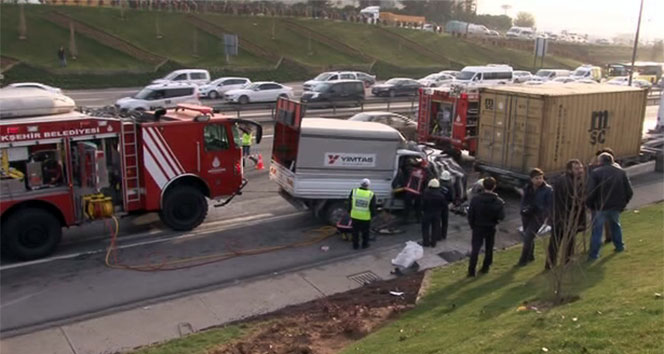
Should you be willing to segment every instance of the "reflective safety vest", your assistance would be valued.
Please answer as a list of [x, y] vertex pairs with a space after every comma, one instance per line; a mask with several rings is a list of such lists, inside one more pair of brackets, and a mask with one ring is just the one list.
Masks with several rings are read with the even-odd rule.
[[352, 193], [352, 200], [351, 217], [352, 219], [369, 221], [371, 218], [370, 204], [374, 194], [372, 191], [359, 188], [355, 188]]
[[242, 145], [245, 146], [251, 146], [252, 138], [251, 134], [247, 133], [243, 133], [242, 138]]

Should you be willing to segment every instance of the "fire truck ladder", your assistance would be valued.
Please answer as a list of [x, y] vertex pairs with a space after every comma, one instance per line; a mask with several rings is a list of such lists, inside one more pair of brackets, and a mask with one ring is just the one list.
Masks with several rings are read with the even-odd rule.
[[125, 186], [123, 202], [126, 212], [130, 204], [141, 201], [141, 195], [139, 178], [138, 155], [137, 124], [132, 121], [123, 121], [121, 125], [121, 149], [123, 168], [123, 182]]

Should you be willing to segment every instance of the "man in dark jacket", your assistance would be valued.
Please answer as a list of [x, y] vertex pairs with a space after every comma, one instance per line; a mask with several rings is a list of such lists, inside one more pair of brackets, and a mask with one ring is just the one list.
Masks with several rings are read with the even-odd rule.
[[422, 199], [423, 207], [423, 215], [421, 224], [422, 232], [422, 247], [435, 247], [437, 242], [441, 236], [442, 215], [448, 207], [448, 205], [451, 201], [450, 193], [448, 189], [443, 190], [438, 179], [431, 179], [428, 183], [428, 188], [424, 191]]
[[[613, 157], [614, 161], [613, 166], [618, 168], [622, 168], [615, 160], [615, 154], [612, 148], [608, 147], [604, 147], [597, 151], [594, 158], [591, 161], [588, 166], [588, 175], [596, 168], [601, 166], [599, 159], [599, 155], [603, 153], [608, 153]], [[608, 220], [604, 225], [604, 243], [611, 243], [612, 241], [611, 231]], [[594, 215], [592, 215], [592, 216], [594, 220]]]
[[626, 207], [633, 195], [632, 186], [624, 170], [614, 165], [613, 157], [608, 153], [603, 153], [599, 155], [600, 167], [595, 168], [591, 174], [588, 182], [587, 195], [587, 206], [593, 210], [595, 216], [593, 222], [589, 256], [589, 260], [593, 260], [599, 258], [599, 251], [601, 246], [603, 226], [607, 220], [610, 225], [612, 240], [615, 247], [615, 251], [620, 252], [624, 250], [624, 244], [622, 238], [622, 231], [620, 223], [620, 214]]
[[564, 254], [562, 264], [568, 262], [574, 251], [576, 234], [584, 230], [586, 226], [585, 187], [584, 165], [577, 159], [567, 161], [566, 172], [562, 175], [555, 179], [552, 185], [553, 191], [552, 224], [552, 232], [549, 242], [547, 258], [545, 269], [550, 269], [556, 265], [559, 257], [558, 251], [562, 246]]
[[538, 232], [549, 216], [551, 206], [552, 188], [544, 181], [544, 172], [538, 168], [533, 168], [530, 173], [530, 182], [526, 185], [521, 202], [521, 212], [524, 242], [521, 256], [517, 266], [524, 266], [530, 262], [534, 261], [534, 241]]
[[487, 273], [492, 263], [493, 249], [495, 239], [496, 225], [505, 218], [504, 209], [504, 202], [494, 191], [496, 187], [496, 183], [495, 178], [488, 177], [483, 180], [484, 191], [471, 200], [468, 212], [468, 221], [472, 231], [472, 247], [468, 270], [468, 277], [474, 277], [479, 253], [483, 243], [485, 248], [485, 255], [482, 268], [479, 272]]
[[360, 245], [359, 240], [361, 232], [362, 238], [362, 248], [369, 248], [370, 228], [371, 219], [376, 213], [376, 199], [374, 194], [370, 189], [370, 180], [366, 178], [362, 180], [360, 187], [352, 190], [349, 196], [348, 203], [348, 211], [350, 214], [352, 221], [352, 236], [353, 248], [357, 250]]

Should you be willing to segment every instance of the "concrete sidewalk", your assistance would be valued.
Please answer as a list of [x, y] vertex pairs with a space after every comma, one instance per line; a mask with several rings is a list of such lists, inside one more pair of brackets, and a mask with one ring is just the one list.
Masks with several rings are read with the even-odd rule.
[[[374, 279], [389, 279], [393, 268], [390, 262], [404, 245], [399, 245], [358, 252], [329, 264], [283, 274], [276, 274], [248, 282], [240, 282], [228, 287], [133, 309], [15, 337], [0, 340], [0, 354], [19, 354], [50, 353], [59, 354], [110, 353], [130, 350], [136, 347], [180, 337], [210, 327], [277, 310], [286, 306], [305, 302], [362, 286], [363, 281]], [[470, 230], [465, 226], [459, 231], [451, 230], [447, 240], [442, 242], [434, 249], [426, 248], [424, 257], [418, 262], [423, 269], [443, 266], [458, 257], [464, 257], [469, 250]], [[664, 200], [664, 176], [646, 170], [633, 175], [635, 195], [629, 207], [634, 208]], [[519, 238], [514, 235], [520, 221], [512, 219], [500, 225], [495, 248], [500, 249], [515, 244]], [[409, 227], [413, 240], [420, 240], [420, 235], [416, 227]]]

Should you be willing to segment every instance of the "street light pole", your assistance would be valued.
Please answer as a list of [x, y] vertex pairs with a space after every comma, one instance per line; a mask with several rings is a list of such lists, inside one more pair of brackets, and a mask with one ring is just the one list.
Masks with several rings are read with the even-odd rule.
[[633, 75], [636, 56], [639, 38], [640, 29], [642, 13], [643, 6], [644, 0], [641, 0], [640, 4], [640, 8], [637, 26], [633, 48], [632, 58], [629, 78], [628, 79], [628, 86], [632, 86], [632, 79]]

